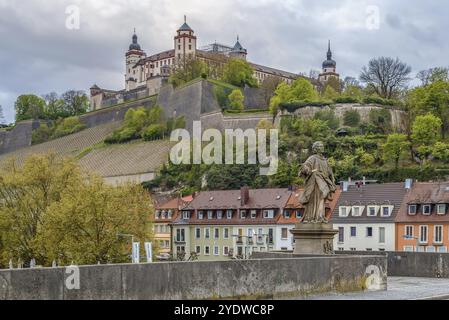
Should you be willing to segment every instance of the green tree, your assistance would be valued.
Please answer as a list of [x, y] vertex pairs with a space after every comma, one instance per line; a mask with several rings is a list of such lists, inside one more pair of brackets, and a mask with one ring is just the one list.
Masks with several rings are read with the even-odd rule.
[[20, 121], [34, 119], [41, 119], [45, 118], [45, 100], [35, 95], [29, 94], [31, 95], [22, 95], [18, 97], [15, 103], [16, 121]]
[[[302, 101], [316, 101], [318, 98], [318, 93], [312, 84], [307, 79], [300, 77], [292, 83], [291, 88], [291, 100]], [[287, 101], [281, 101], [284, 102], [289, 102]]]
[[400, 160], [407, 156], [407, 151], [409, 151], [410, 143], [406, 135], [397, 133], [389, 135], [386, 142], [383, 146], [383, 157], [385, 161], [393, 161], [396, 170], [398, 169]]
[[412, 126], [412, 131], [411, 138], [415, 149], [417, 153], [421, 160], [425, 161], [433, 151], [433, 147], [437, 141], [441, 138], [441, 131], [442, 123], [441, 119], [429, 113], [429, 114], [416, 117], [416, 118]]
[[244, 100], [245, 98], [241, 90], [237, 89], [233, 91], [232, 92], [229, 96], [230, 106], [232, 110], [243, 111], [244, 109]]
[[334, 130], [338, 129], [340, 125], [340, 121], [337, 117], [334, 110], [333, 109], [329, 109], [327, 110], [323, 110], [319, 111], [314, 115], [314, 119], [318, 119], [327, 122], [328, 127]]
[[89, 107], [89, 99], [85, 93], [85, 92], [77, 90], [70, 90], [62, 94], [61, 98], [64, 103], [63, 110], [65, 116], [77, 116], [86, 113]]
[[208, 69], [206, 64], [201, 60], [194, 58], [189, 58], [191, 59], [186, 59], [185, 64], [183, 60], [174, 66], [170, 76], [169, 81], [175, 88], [189, 82], [200, 77], [204, 74], [204, 75], [208, 75]]
[[82, 172], [74, 160], [58, 158], [54, 155], [35, 155], [26, 159], [22, 168], [18, 167], [12, 159], [0, 171], [0, 239], [3, 247], [0, 253], [0, 261], [5, 266], [9, 260], [27, 262], [34, 257], [39, 265], [50, 266], [53, 260], [66, 265], [73, 261], [78, 264], [115, 263], [125, 262], [130, 246], [126, 239], [117, 238], [117, 233], [131, 233], [141, 240], [150, 240], [149, 216], [153, 211], [149, 195], [139, 186], [121, 186], [117, 188], [105, 185], [103, 180]]
[[332, 101], [338, 98], [339, 96], [339, 94], [332, 86], [328, 85], [330, 86], [326, 86], [325, 91], [324, 89], [323, 97], [325, 100], [329, 100]]
[[254, 77], [254, 70], [248, 62], [241, 59], [230, 59], [228, 63], [224, 66], [223, 77], [223, 81], [236, 86], [243, 87], [246, 85], [250, 87], [257, 87], [257, 81]]
[[449, 162], [449, 145], [448, 143], [440, 142], [436, 142], [433, 148], [432, 153], [435, 157], [435, 158], [444, 162], [447, 163]]

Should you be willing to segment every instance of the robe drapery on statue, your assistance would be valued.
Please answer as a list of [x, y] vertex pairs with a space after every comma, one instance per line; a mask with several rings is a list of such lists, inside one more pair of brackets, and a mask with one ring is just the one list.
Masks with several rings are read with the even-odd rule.
[[325, 213], [325, 205], [326, 201], [332, 201], [333, 195], [336, 191], [336, 187], [332, 170], [325, 157], [319, 154], [314, 154], [303, 165], [300, 171], [300, 175], [306, 177], [305, 187], [304, 192], [300, 198], [299, 201], [305, 208], [303, 223], [328, 223]]

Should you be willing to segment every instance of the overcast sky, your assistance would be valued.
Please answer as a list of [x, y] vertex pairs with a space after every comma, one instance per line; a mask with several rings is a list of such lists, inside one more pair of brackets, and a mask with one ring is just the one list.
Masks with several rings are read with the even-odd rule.
[[[18, 95], [25, 93], [44, 94], [54, 91], [61, 93], [70, 89], [87, 90], [95, 83], [104, 88], [119, 89], [124, 88], [124, 55], [131, 41], [132, 32], [135, 26], [142, 48], [149, 54], [171, 49], [175, 32], [182, 23], [184, 14], [197, 35], [199, 47], [216, 41], [221, 43], [233, 45], [238, 34], [244, 47], [248, 49], [250, 61], [298, 73], [320, 68], [326, 54], [328, 38], [332, 40], [332, 47], [338, 70], [342, 76], [358, 76], [361, 68], [373, 57], [380, 55], [398, 57], [412, 66], [414, 73], [425, 68], [449, 65], [449, 43], [447, 35], [449, 28], [449, 2], [438, 0], [361, 0], [285, 0], [222, 0], [218, 1], [192, 0], [62, 0], [55, 1], [40, 0], [0, 0], [0, 103], [9, 122], [14, 119], [14, 102]], [[74, 22], [65, 11], [69, 5], [76, 5], [80, 11], [80, 29], [66, 28], [67, 21]], [[379, 24], [376, 24], [376, 9], [379, 13]]]

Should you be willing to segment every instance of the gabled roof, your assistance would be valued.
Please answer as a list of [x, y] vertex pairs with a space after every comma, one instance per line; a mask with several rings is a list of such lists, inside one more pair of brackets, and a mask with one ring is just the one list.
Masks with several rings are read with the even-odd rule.
[[260, 189], [254, 190], [250, 189], [248, 202], [242, 206], [241, 199], [241, 190], [217, 191], [205, 191], [198, 194], [195, 198], [184, 210], [214, 210], [237, 209], [276, 209], [285, 207], [290, 198], [291, 192], [287, 189]]
[[[334, 223], [393, 223], [404, 199], [407, 190], [404, 183], [386, 183], [384, 184], [370, 184], [358, 186], [350, 186], [347, 192], [342, 192], [335, 208], [331, 220]], [[381, 217], [379, 212], [376, 217], [369, 217], [367, 214], [367, 206], [372, 206], [376, 206], [389, 205], [394, 206], [393, 211], [390, 217]], [[345, 217], [339, 217], [339, 208], [342, 206], [364, 206], [365, 209], [360, 217], [355, 217], [351, 216]]]
[[[415, 182], [405, 196], [403, 202], [396, 219], [396, 222], [449, 222], [449, 214], [446, 210], [446, 215], [437, 215], [436, 212], [435, 207], [432, 208], [432, 212], [430, 216], [423, 215], [421, 209], [421, 205], [430, 204], [434, 205], [439, 204], [444, 204], [449, 205], [449, 181], [447, 182], [427, 182], [425, 183]], [[408, 205], [418, 205], [418, 210], [417, 214], [412, 216], [408, 214]]]

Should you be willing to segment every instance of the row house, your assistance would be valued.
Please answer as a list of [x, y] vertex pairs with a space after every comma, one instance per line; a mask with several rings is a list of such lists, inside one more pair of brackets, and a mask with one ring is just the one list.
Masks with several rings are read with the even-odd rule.
[[[210, 260], [242, 259], [249, 258], [253, 252], [282, 251], [290, 251], [294, 249], [294, 243], [293, 236], [290, 231], [301, 221], [304, 211], [298, 201], [301, 191], [292, 191], [288, 189], [263, 189], [251, 190], [247, 187], [240, 190], [202, 192], [196, 195], [190, 204], [183, 208], [177, 218], [173, 223], [173, 230], [174, 256], [181, 254], [188, 256], [197, 255], [199, 260], [205, 261]], [[328, 203], [327, 213], [331, 214], [331, 209]]]
[[404, 198], [410, 187], [410, 184], [398, 183], [375, 184], [357, 183], [353, 185], [345, 183], [331, 220], [335, 229], [339, 231], [338, 235], [334, 240], [334, 249], [342, 251], [394, 251], [396, 236], [395, 220], [401, 207]]
[[152, 217], [154, 240], [160, 257], [167, 257], [171, 254], [172, 250], [172, 224], [178, 217], [180, 210], [186, 206], [194, 199], [190, 195], [189, 197], [179, 198], [172, 199], [168, 201], [155, 201], [155, 213]]
[[438, 182], [434, 183], [415, 183], [406, 195], [396, 220], [396, 251], [402, 251], [435, 252], [448, 252], [449, 244], [449, 182]]

